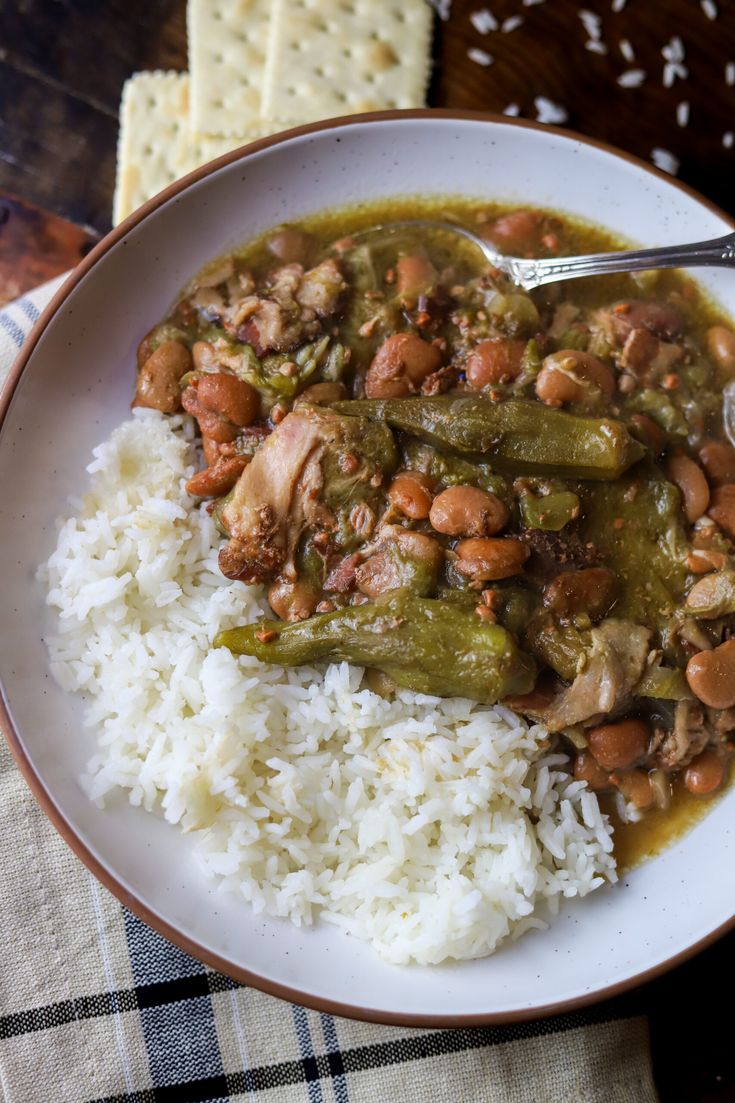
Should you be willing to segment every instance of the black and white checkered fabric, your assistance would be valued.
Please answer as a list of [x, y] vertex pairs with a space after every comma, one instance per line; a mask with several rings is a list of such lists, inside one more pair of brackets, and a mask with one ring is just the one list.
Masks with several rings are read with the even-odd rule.
[[[9, 1103], [311, 1103], [655, 1103], [646, 1021], [632, 996], [577, 1013], [529, 1024], [450, 1031], [411, 1030], [353, 1022], [278, 1001], [211, 971], [166, 941], [126, 910], [85, 870], [45, 819], [2, 744], [0, 748], [0, 1100]], [[0, 380], [55, 286], [47, 285], [0, 312]]]

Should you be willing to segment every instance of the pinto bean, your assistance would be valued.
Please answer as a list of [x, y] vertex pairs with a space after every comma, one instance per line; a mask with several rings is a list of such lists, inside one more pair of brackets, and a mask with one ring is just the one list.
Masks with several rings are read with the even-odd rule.
[[686, 668], [686, 677], [690, 688], [697, 698], [710, 708], [725, 709], [735, 706], [735, 639], [731, 639], [711, 650], [701, 651], [690, 658]]
[[185, 388], [181, 396], [181, 403], [185, 411], [197, 419], [202, 437], [218, 444], [232, 442], [238, 434], [238, 427], [224, 419], [217, 413], [206, 408], [199, 400], [197, 386], [190, 385]]
[[711, 548], [695, 548], [686, 556], [686, 565], [689, 571], [696, 574], [706, 574], [712, 571], [719, 571], [727, 566], [728, 558], [724, 553]]
[[378, 349], [368, 370], [365, 382], [365, 390], [368, 398], [404, 397], [418, 391], [423, 380], [441, 367], [441, 354], [435, 346], [410, 333], [399, 333], [388, 337]]
[[438, 276], [437, 270], [429, 260], [417, 255], [404, 255], [399, 258], [395, 266], [396, 276], [396, 292], [400, 298], [416, 301], [419, 296], [427, 294], [435, 286]]
[[205, 375], [198, 381], [197, 392], [199, 401], [204, 408], [219, 415], [236, 426], [244, 427], [250, 424], [259, 414], [260, 400], [258, 393], [250, 384], [230, 374], [218, 372]]
[[432, 569], [438, 570], [444, 562], [444, 549], [434, 538], [425, 534], [398, 528], [394, 530], [394, 535], [404, 553], [412, 558], [425, 561]]
[[677, 451], [670, 456], [667, 463], [667, 469], [669, 477], [680, 490], [683, 498], [683, 506], [686, 517], [690, 524], [694, 524], [706, 511], [709, 505], [710, 495], [709, 487], [704, 473], [697, 463], [683, 452]]
[[215, 356], [214, 346], [210, 343], [205, 341], [197, 341], [193, 345], [191, 350], [194, 368], [199, 371], [208, 372], [217, 370], [218, 366]]
[[651, 731], [643, 721], [636, 719], [629, 719], [615, 723], [603, 725], [593, 728], [587, 733], [589, 748], [598, 763], [607, 770], [627, 769], [646, 754]]
[[511, 577], [522, 572], [524, 564], [530, 553], [528, 547], [522, 542], [513, 538], [471, 538], [460, 541], [455, 548], [458, 558], [455, 564], [457, 570], [476, 581], [492, 581]]
[[458, 485], [446, 489], [434, 499], [429, 516], [432, 527], [437, 531], [445, 535], [461, 537], [482, 537], [493, 536], [501, 531], [507, 525], [510, 515], [505, 503], [494, 494], [472, 486]]
[[669, 340], [682, 332], [684, 325], [683, 317], [676, 308], [668, 304], [635, 300], [627, 302], [628, 309], [623, 315], [626, 326], [632, 329], [645, 329], [662, 339]]
[[426, 476], [417, 472], [405, 471], [399, 473], [393, 480], [388, 490], [388, 500], [407, 517], [413, 520], [425, 520], [429, 515], [433, 498], [431, 482]]
[[541, 235], [543, 231], [543, 215], [535, 210], [519, 209], [498, 217], [482, 231], [482, 236], [493, 243], [501, 251], [522, 255], [536, 252], [539, 247]]
[[207, 464], [210, 467], [214, 466], [220, 458], [220, 446], [218, 442], [203, 434], [202, 439], [202, 445], [204, 457]]
[[196, 496], [206, 498], [219, 497], [229, 492], [250, 460], [250, 456], [234, 456], [221, 459], [213, 465], [197, 473], [186, 483], [186, 488], [189, 493]]
[[726, 763], [724, 757], [713, 748], [707, 748], [693, 759], [684, 772], [684, 782], [687, 789], [692, 793], [698, 795], [708, 795], [719, 789], [724, 780]]
[[586, 751], [581, 751], [576, 755], [574, 765], [574, 776], [576, 780], [586, 781], [589, 789], [593, 791], [600, 791], [610, 788], [610, 782], [608, 773], [598, 763], [592, 754]]
[[609, 401], [615, 393], [615, 379], [611, 370], [597, 357], [589, 353], [572, 349], [566, 349], [551, 354], [544, 359], [542, 368], [536, 380], [536, 393], [540, 400], [548, 405], [557, 407], [569, 403], [582, 403], [589, 399], [594, 392], [599, 392]]
[[727, 534], [731, 539], [735, 539], [735, 484], [729, 484], [714, 488], [711, 494], [710, 503], [708, 514]]
[[180, 408], [181, 402], [180, 379], [192, 366], [192, 358], [188, 348], [179, 341], [172, 340], [163, 342], [146, 359], [138, 375], [133, 406], [153, 408], [165, 413], [174, 413]]
[[729, 444], [717, 441], [706, 441], [699, 450], [699, 458], [710, 484], [714, 486], [735, 483], [735, 448]]
[[623, 795], [625, 799], [633, 803], [637, 808], [642, 810], [651, 806], [655, 801], [655, 793], [651, 784], [649, 775], [645, 770], [635, 769], [620, 773], [615, 772], [610, 775], [611, 782]]
[[273, 234], [269, 237], [266, 244], [269, 252], [279, 260], [285, 263], [307, 263], [316, 241], [312, 235], [305, 231], [290, 227], [284, 227]]
[[717, 366], [729, 374], [735, 374], [735, 332], [730, 328], [720, 325], [716, 325], [708, 329], [706, 337], [707, 348], [711, 358], [715, 361]]
[[305, 402], [314, 405], [329, 405], [335, 402], [343, 400], [347, 397], [347, 389], [343, 383], [334, 381], [315, 383], [306, 388], [298, 395], [295, 405]]
[[302, 580], [290, 581], [283, 579], [278, 579], [272, 583], [268, 590], [268, 600], [271, 607], [278, 617], [287, 621], [296, 621], [305, 620], [313, 614], [319, 601], [319, 596], [310, 585]]
[[597, 620], [607, 613], [616, 600], [618, 589], [618, 582], [613, 572], [606, 567], [593, 567], [564, 572], [549, 581], [544, 588], [543, 601], [545, 606], [561, 616], [568, 616], [578, 613], [587, 613], [592, 620]]
[[517, 378], [521, 371], [521, 364], [526, 345], [525, 341], [512, 339], [494, 338], [480, 342], [472, 351], [466, 360], [465, 369], [468, 383], [475, 389], [480, 389], [486, 386], [507, 383]]

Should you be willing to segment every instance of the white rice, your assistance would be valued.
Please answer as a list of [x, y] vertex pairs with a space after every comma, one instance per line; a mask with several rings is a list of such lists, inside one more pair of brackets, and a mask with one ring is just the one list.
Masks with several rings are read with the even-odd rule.
[[362, 670], [344, 664], [286, 670], [210, 647], [217, 630], [255, 619], [266, 608], [261, 590], [224, 580], [217, 568], [218, 537], [207, 511], [196, 507], [183, 488], [197, 461], [188, 418], [166, 419], [152, 411], [138, 411], [93, 453], [91, 489], [60, 528], [57, 548], [40, 572], [58, 616], [56, 634], [47, 640], [53, 672], [64, 689], [85, 694], [87, 724], [98, 733], [98, 746], [83, 782], [97, 803], [123, 789], [129, 800], [190, 832], [193, 852], [204, 870], [258, 912], [288, 918], [297, 924], [327, 920], [360, 937], [391, 962], [434, 963], [489, 954], [503, 938], [543, 925], [563, 897], [582, 896], [616, 876], [610, 827], [594, 795], [564, 772], [565, 756], [548, 754], [547, 733], [503, 708], [486, 708], [464, 699], [441, 699], [402, 691], [390, 702], [361, 687]]

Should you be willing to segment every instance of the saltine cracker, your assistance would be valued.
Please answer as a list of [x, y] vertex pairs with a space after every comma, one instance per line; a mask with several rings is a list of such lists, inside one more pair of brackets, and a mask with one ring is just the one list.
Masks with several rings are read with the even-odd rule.
[[272, 6], [272, 0], [189, 0], [187, 10], [189, 61], [191, 80], [191, 125], [193, 131], [214, 135], [242, 135], [262, 117], [261, 106], [262, 88]]
[[423, 106], [429, 76], [432, 12], [425, 0], [273, 0], [262, 108], [264, 118], [309, 122], [333, 116], [391, 108], [409, 108]]
[[258, 137], [279, 129], [260, 122], [249, 127], [246, 133], [224, 137], [191, 133], [189, 125], [189, 73], [159, 72], [136, 73], [125, 83], [121, 103], [116, 185], [113, 206], [113, 223], [117, 224], [139, 206], [174, 181], [197, 167]]

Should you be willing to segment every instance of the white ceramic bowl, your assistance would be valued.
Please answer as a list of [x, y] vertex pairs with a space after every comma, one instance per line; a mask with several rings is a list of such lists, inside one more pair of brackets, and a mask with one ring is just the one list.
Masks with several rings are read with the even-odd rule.
[[[530, 933], [486, 960], [435, 968], [397, 968], [380, 963], [369, 948], [326, 925], [302, 931], [283, 921], [255, 918], [246, 906], [226, 901], [193, 867], [186, 838], [162, 821], [120, 802], [104, 813], [88, 802], [76, 780], [92, 749], [93, 737], [80, 726], [80, 701], [61, 692], [51, 679], [43, 643], [44, 596], [33, 572], [54, 546], [54, 521], [69, 494], [82, 490], [91, 449], [127, 416], [133, 385], [132, 361], [139, 338], [166, 313], [182, 284], [206, 261], [274, 224], [337, 204], [400, 194], [457, 194], [551, 207], [582, 216], [641, 243], [659, 245], [707, 238], [732, 230], [733, 223], [701, 198], [641, 162], [558, 130], [493, 117], [419, 111], [324, 123], [256, 143], [211, 165], [168, 189], [108, 236], [77, 269], [38, 323], [6, 391], [0, 431], [0, 674], [4, 695], [3, 725], [16, 758], [45, 809], [75, 851], [108, 887], [150, 924], [204, 961], [246, 982], [315, 1007], [378, 1021], [434, 1026], [506, 1021], [568, 1009], [646, 978], [727, 929], [733, 921], [735, 878], [732, 829], [735, 791], [731, 791], [681, 840], [617, 885], [567, 907], [549, 931]], [[703, 270], [698, 278], [727, 309], [735, 304], [735, 271]]]

